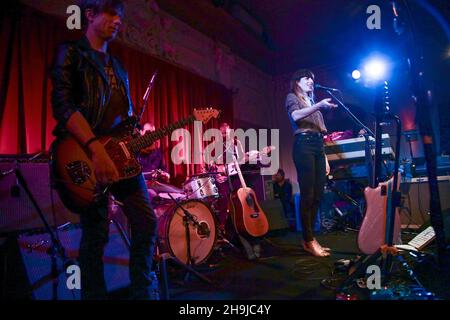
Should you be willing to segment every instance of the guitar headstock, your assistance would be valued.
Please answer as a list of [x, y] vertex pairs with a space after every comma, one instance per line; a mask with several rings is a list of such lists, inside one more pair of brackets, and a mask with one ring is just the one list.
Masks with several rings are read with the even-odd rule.
[[213, 108], [208, 108], [204, 109], [194, 109], [193, 114], [195, 118], [198, 121], [202, 121], [204, 125], [205, 124], [212, 118], [218, 118], [220, 114], [221, 111]]

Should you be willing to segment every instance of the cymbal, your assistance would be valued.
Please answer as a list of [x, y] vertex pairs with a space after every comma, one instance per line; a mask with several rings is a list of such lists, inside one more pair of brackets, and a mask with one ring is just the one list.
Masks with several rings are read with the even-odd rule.
[[147, 187], [152, 189], [158, 193], [184, 193], [184, 191], [183, 190], [171, 185], [166, 184], [156, 181], [147, 181]]
[[189, 178], [202, 177], [212, 175], [219, 173], [220, 172], [216, 172], [210, 171], [212, 172], [206, 172], [195, 174], [190, 175]]

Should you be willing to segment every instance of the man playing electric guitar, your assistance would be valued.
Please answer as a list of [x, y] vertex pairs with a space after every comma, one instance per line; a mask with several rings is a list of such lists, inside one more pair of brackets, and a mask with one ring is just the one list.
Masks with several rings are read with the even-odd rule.
[[[54, 133], [58, 138], [69, 134], [90, 154], [96, 179], [100, 185], [109, 186], [116, 199], [124, 204], [123, 209], [129, 220], [131, 227], [130, 276], [131, 284], [131, 294], [133, 299], [149, 299], [153, 296], [152, 283], [154, 276], [151, 272], [151, 268], [157, 224], [156, 216], [151, 206], [145, 182], [142, 174], [118, 182], [119, 174], [117, 169], [104, 147], [97, 138], [114, 128], [133, 115], [127, 73], [108, 49], [108, 45], [116, 36], [122, 23], [124, 6], [121, 0], [83, 0], [80, 4], [85, 35], [80, 41], [60, 45], [56, 52], [51, 73], [53, 86], [52, 99], [53, 114], [58, 123]], [[101, 201], [79, 213], [82, 230], [79, 257], [81, 272], [82, 299], [106, 299], [107, 295], [102, 257], [108, 240], [109, 221], [107, 215], [107, 201]]]

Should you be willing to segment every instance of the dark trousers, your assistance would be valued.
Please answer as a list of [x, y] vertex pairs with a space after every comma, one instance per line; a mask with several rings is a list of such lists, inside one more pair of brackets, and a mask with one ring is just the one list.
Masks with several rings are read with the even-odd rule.
[[[144, 178], [140, 176], [120, 182], [113, 186], [111, 190], [115, 198], [124, 204], [123, 210], [129, 221], [131, 228], [131, 237], [130, 260], [129, 264], [131, 287], [131, 299], [150, 299], [152, 280], [151, 269], [157, 229], [157, 219], [151, 205]], [[104, 277], [103, 252], [108, 241], [109, 225], [107, 203], [104, 203], [88, 210], [80, 215], [82, 231], [79, 258], [81, 273], [82, 299], [107, 299], [106, 285]]]
[[293, 150], [293, 159], [296, 167], [299, 186], [300, 188], [300, 213], [303, 231], [303, 237], [305, 241], [313, 241], [313, 226], [323, 193], [324, 186], [326, 181], [326, 164], [322, 136], [317, 133], [305, 134], [296, 134]]

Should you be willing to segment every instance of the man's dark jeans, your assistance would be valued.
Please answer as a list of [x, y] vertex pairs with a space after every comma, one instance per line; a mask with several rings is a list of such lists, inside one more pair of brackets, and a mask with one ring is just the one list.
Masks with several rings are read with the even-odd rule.
[[[129, 221], [131, 228], [131, 245], [129, 266], [131, 285], [131, 299], [149, 299], [151, 295], [152, 276], [151, 269], [157, 229], [157, 219], [151, 205], [146, 185], [143, 176], [139, 175], [138, 177], [122, 181], [113, 186], [111, 191], [116, 199], [124, 204], [123, 210]], [[83, 213], [80, 215], [82, 231], [79, 260], [81, 271], [82, 299], [107, 299], [107, 293], [104, 275], [104, 267], [102, 258], [104, 253], [104, 249], [108, 241], [109, 225], [107, 206], [106, 202]]]

